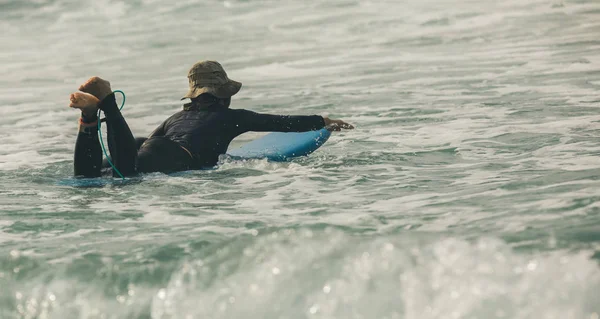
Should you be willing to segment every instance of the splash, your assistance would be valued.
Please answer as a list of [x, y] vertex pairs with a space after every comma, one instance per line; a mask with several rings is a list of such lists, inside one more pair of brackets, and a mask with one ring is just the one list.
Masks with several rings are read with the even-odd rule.
[[585, 253], [571, 254], [555, 252], [533, 258], [515, 253], [504, 243], [495, 239], [482, 239], [474, 243], [458, 239], [446, 239], [426, 242], [403, 236], [375, 239], [348, 236], [332, 230], [320, 233], [288, 230], [265, 235], [252, 242], [240, 241], [218, 249], [206, 258], [188, 261], [175, 273], [166, 287], [159, 290], [154, 299], [152, 307], [152, 318], [309, 318], [404, 318], [409, 319], [450, 318], [591, 318], [599, 310], [594, 301], [594, 289], [600, 282], [600, 269]]

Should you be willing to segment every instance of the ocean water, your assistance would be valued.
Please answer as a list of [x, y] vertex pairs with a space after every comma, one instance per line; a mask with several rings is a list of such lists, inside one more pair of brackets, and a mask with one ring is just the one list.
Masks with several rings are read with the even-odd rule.
[[[324, 318], [405, 319], [512, 318], [599, 319], [600, 311], [600, 2], [596, 0], [408, 0], [404, 1], [332, 0], [186, 0], [182, 1], [148, 0], [0, 0], [0, 241], [0, 318]], [[245, 84], [233, 99], [232, 107], [279, 114], [320, 114], [354, 123], [356, 130], [337, 133], [313, 155], [286, 163], [223, 160], [217, 169], [176, 175], [148, 174], [139, 182], [81, 189], [57, 183], [71, 174], [78, 113], [68, 108], [68, 95], [90, 76], [99, 75], [127, 94], [124, 114], [136, 136], [148, 135], [164, 119], [181, 108], [188, 68], [200, 59], [216, 59], [224, 65], [230, 77]], [[257, 136], [250, 133], [233, 142], [234, 147]]]

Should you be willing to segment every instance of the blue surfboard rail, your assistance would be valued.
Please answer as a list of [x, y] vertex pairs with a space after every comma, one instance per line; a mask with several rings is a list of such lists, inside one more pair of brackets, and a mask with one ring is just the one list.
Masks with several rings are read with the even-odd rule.
[[81, 188], [101, 188], [107, 186], [122, 186], [136, 184], [141, 182], [143, 178], [137, 177], [123, 179], [121, 178], [106, 178], [100, 177], [94, 178], [90, 178], [70, 177], [58, 181], [57, 185], [60, 186], [76, 187]]
[[274, 132], [243, 145], [236, 149], [227, 152], [227, 154], [234, 158], [247, 159], [256, 159], [265, 158], [272, 161], [287, 161], [292, 158], [309, 155], [325, 143], [331, 135], [330, 131], [326, 129], [295, 133]]

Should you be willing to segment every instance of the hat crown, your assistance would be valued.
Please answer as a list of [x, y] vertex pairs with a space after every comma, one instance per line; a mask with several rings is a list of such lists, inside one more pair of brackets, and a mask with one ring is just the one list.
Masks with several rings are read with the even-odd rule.
[[220, 85], [227, 83], [229, 79], [228, 78], [226, 73], [221, 64], [215, 61], [200, 61], [193, 66], [188, 73], [188, 78], [191, 85], [199, 87], [207, 86]]

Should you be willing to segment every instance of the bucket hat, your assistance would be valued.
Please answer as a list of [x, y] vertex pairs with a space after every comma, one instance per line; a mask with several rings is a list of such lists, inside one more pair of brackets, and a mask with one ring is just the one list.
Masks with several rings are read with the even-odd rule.
[[219, 98], [228, 98], [236, 94], [240, 90], [242, 83], [229, 79], [221, 64], [215, 61], [206, 60], [198, 62], [192, 66], [188, 73], [189, 87], [189, 92], [181, 99], [190, 98], [195, 98], [202, 94], [207, 93], [211, 94]]

